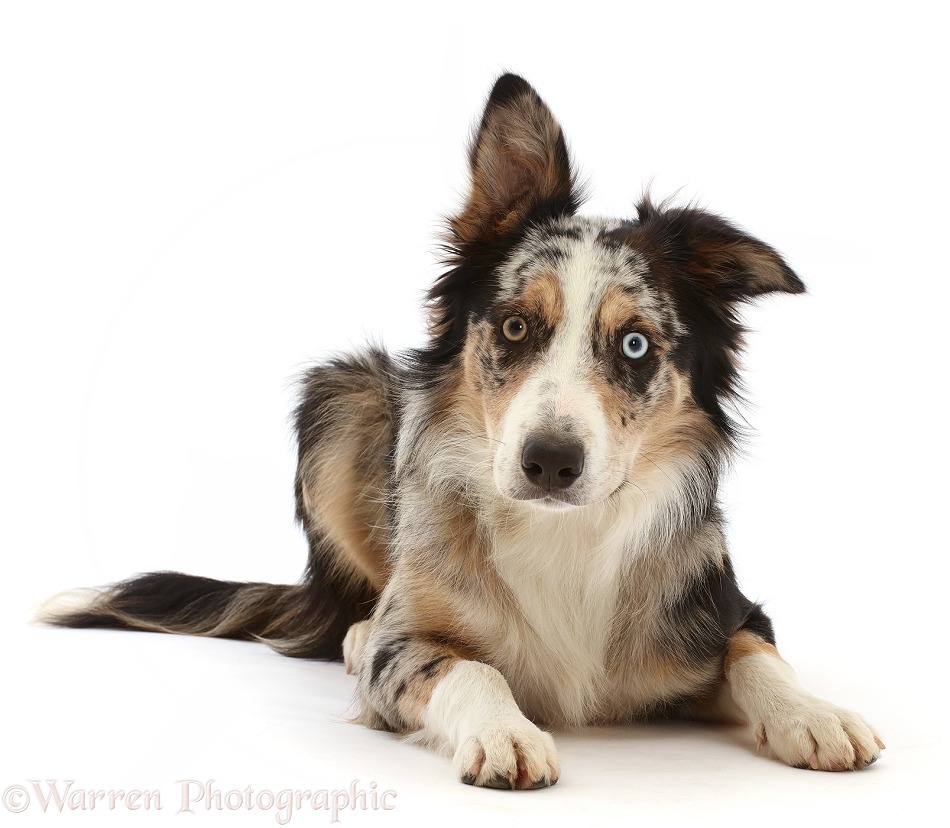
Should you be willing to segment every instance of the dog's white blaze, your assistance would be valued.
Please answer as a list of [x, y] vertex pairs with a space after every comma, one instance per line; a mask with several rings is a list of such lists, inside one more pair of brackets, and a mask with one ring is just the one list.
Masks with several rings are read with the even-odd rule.
[[572, 493], [582, 502], [590, 503], [607, 496], [622, 483], [623, 466], [611, 456], [608, 425], [598, 398], [590, 384], [589, 375], [593, 368], [592, 340], [597, 311], [612, 277], [602, 251], [595, 247], [592, 236], [571, 244], [571, 255], [558, 270], [565, 312], [542, 358], [513, 399], [502, 420], [500, 440], [504, 447], [497, 452], [494, 470], [496, 483], [502, 492], [513, 493], [522, 485], [521, 454], [525, 440], [534, 432], [567, 426], [584, 444], [585, 460], [583, 475], [572, 488]]

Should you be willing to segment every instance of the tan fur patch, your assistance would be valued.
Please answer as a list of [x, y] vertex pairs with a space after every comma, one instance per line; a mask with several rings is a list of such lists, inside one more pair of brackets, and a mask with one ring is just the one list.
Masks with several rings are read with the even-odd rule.
[[[403, 723], [419, 723], [437, 682], [460, 660], [478, 660], [483, 656], [470, 644], [475, 638], [474, 630], [461, 625], [459, 619], [465, 616], [457, 604], [465, 599], [444, 580], [445, 572], [439, 567], [439, 577], [434, 577], [432, 565], [421, 558], [411, 563], [406, 559], [389, 587], [391, 594], [398, 597], [398, 603], [392, 610], [397, 628], [413, 638], [412, 667], [408, 662], [403, 669], [411, 670], [397, 696], [396, 711]], [[448, 565], [448, 571], [455, 580], [484, 577], [477, 569], [473, 555], [466, 556], [462, 547], [468, 537], [465, 527], [459, 526], [460, 534], [455, 536], [458, 543], [448, 545], [443, 563]], [[426, 670], [421, 669], [426, 663], [441, 658], [445, 658]]]
[[748, 244], [745, 251], [745, 263], [756, 288], [761, 291], [784, 290], [788, 288], [788, 278], [787, 273], [773, 251], [769, 248], [761, 248]]
[[[483, 374], [481, 361], [483, 356], [491, 346], [490, 341], [491, 333], [487, 322], [470, 331], [465, 343], [462, 358], [462, 375], [453, 387], [451, 396], [446, 395], [446, 403], [457, 403], [462, 414], [468, 418], [471, 423], [481, 426], [484, 422], [486, 413], [485, 388], [485, 378]], [[448, 412], [452, 409], [440, 406], [439, 411]]]
[[[709, 561], [725, 554], [720, 533], [714, 527], [705, 527], [692, 540], [693, 544], [706, 550], [706, 554], [689, 563], [682, 550], [668, 550], [669, 558], [640, 558], [633, 565], [622, 587], [606, 657], [611, 685], [604, 716], [609, 719], [625, 709], [633, 714], [652, 713], [658, 702], [709, 692], [721, 678], [721, 665], [716, 658], [694, 661], [668, 642], [676, 640], [676, 634], [670, 637], [669, 607], [679, 599], [682, 583], [687, 583]], [[679, 559], [687, 564], [678, 577], [672, 580], [668, 565], [669, 559]]]
[[554, 271], [544, 271], [530, 281], [520, 297], [514, 304], [534, 313], [543, 318], [548, 327], [554, 328], [561, 322], [564, 312], [564, 298], [561, 283]]
[[359, 572], [377, 589], [382, 589], [387, 577], [386, 513], [383, 507], [387, 483], [382, 465], [375, 459], [386, 454], [391, 427], [380, 410], [381, 401], [374, 392], [348, 394], [347, 405], [359, 416], [343, 418], [336, 424], [335, 438], [324, 442], [303, 461], [301, 471], [304, 500], [312, 526], [324, 534], [341, 552], [340, 561]]
[[[452, 589], [440, 579], [436, 579], [421, 572], [414, 572], [402, 582], [399, 592], [405, 615], [403, 623], [414, 635], [453, 639], [459, 634], [458, 624], [459, 613], [457, 607], [458, 597]], [[463, 577], [475, 574], [474, 562], [463, 558], [453, 544], [448, 544], [447, 553], [453, 558], [455, 574]]]
[[[603, 340], [616, 337], [619, 332], [629, 333], [635, 330], [645, 335], [653, 348], [657, 348], [661, 341], [659, 333], [652, 324], [644, 320], [637, 303], [633, 297], [619, 285], [612, 285], [605, 291], [597, 313], [595, 325], [598, 336]], [[597, 394], [608, 423], [615, 429], [620, 424], [621, 418], [628, 419], [630, 412], [638, 407], [641, 403], [633, 403], [625, 392], [598, 372], [592, 372], [589, 381]], [[624, 449], [632, 445], [630, 436], [622, 439]], [[637, 320], [634, 325], [630, 324], [633, 319]]]
[[407, 625], [416, 635], [448, 641], [463, 639], [474, 642], [479, 639], [474, 629], [460, 626], [466, 616], [463, 609], [470, 599], [464, 588], [465, 584], [478, 585], [480, 591], [491, 590], [501, 602], [508, 592], [485, 559], [486, 541], [478, 537], [475, 517], [470, 510], [459, 508], [443, 513], [439, 526], [432, 527], [433, 533], [443, 540], [438, 552], [438, 577], [434, 577], [431, 559], [425, 553], [417, 556], [408, 551], [404, 557], [404, 568], [400, 583], [393, 584], [406, 614]]
[[605, 337], [627, 328], [631, 319], [637, 318], [636, 330], [645, 334], [651, 342], [656, 341], [658, 332], [647, 322], [642, 320], [638, 305], [633, 296], [619, 285], [612, 285], [605, 292], [598, 311], [597, 322], [598, 333]]
[[396, 708], [399, 715], [404, 722], [416, 722], [420, 721], [436, 686], [447, 673], [462, 659], [454, 655], [445, 654], [450, 656], [436, 665], [429, 671], [416, 673], [407, 683], [396, 704]]
[[[708, 419], [694, 404], [688, 391], [688, 385], [671, 365], [660, 369], [668, 372], [669, 386], [664, 392], [669, 398], [642, 420], [638, 428], [620, 429], [615, 435], [619, 453], [625, 456], [635, 456], [633, 472], [646, 465], [655, 469], [692, 450], [705, 436], [714, 439], [715, 432]], [[589, 381], [598, 398], [606, 420], [616, 430], [621, 422], [628, 422], [634, 415], [639, 418], [642, 413], [643, 400], [632, 400], [625, 392], [599, 373], [594, 372], [589, 377]]]
[[724, 670], [727, 674], [737, 661], [747, 656], [760, 653], [770, 655], [780, 659], [777, 648], [750, 631], [746, 630], [741, 630], [730, 638], [724, 662]]
[[375, 588], [381, 589], [386, 581], [386, 547], [375, 529], [385, 517], [370, 499], [359, 473], [353, 469], [353, 452], [340, 451], [329, 457], [338, 473], [321, 475], [320, 484], [306, 487], [305, 491], [308, 503], [319, 503], [319, 511], [313, 511], [314, 525], [323, 531], [328, 539], [340, 549], [346, 562], [366, 577]]
[[[671, 367], [669, 371], [671, 400], [651, 417], [643, 438], [634, 467], [644, 466], [644, 471], [650, 471], [645, 467], [660, 468], [670, 465], [675, 466], [677, 458], [694, 454], [697, 445], [715, 445], [721, 438], [706, 414], [693, 401], [688, 379]], [[641, 458], [645, 460], [645, 464], [640, 463]]]

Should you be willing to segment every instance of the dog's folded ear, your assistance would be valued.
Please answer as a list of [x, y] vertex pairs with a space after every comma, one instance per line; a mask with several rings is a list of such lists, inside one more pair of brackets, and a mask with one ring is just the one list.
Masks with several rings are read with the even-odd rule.
[[696, 208], [655, 206], [646, 198], [637, 206], [639, 221], [629, 224], [627, 242], [646, 257], [657, 283], [668, 292], [685, 324], [685, 332], [676, 346], [674, 357], [691, 377], [693, 398], [706, 411], [722, 436], [731, 441], [737, 437], [738, 429], [724, 406], [725, 401], [736, 398], [741, 388], [735, 356], [741, 349], [745, 331], [738, 314], [738, 305], [761, 295], [777, 292], [802, 293], [806, 287], [776, 250], [720, 217]]
[[463, 246], [494, 243], [514, 234], [529, 221], [575, 212], [582, 200], [577, 188], [562, 130], [546, 105], [526, 81], [516, 75], [506, 74], [498, 79], [492, 90], [470, 149], [471, 184], [467, 200], [461, 212], [449, 220], [455, 243]]
[[693, 286], [727, 303], [738, 302], [771, 292], [801, 293], [805, 291], [805, 285], [773, 248], [739, 229], [721, 217], [695, 208], [667, 208], [654, 206], [648, 199], [643, 199], [637, 207], [639, 216], [638, 239], [653, 260], [667, 263], [681, 278], [686, 277]]

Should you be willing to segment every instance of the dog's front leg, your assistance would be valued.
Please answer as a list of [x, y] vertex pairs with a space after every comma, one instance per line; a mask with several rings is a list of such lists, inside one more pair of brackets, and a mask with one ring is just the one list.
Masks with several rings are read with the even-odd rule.
[[753, 729], [760, 746], [767, 744], [778, 758], [792, 766], [822, 770], [848, 770], [864, 768], [877, 760], [884, 745], [877, 733], [857, 714], [824, 701], [806, 692], [799, 684], [792, 669], [779, 655], [775, 647], [748, 630], [741, 630], [730, 638], [725, 660], [726, 679], [733, 699]]
[[464, 783], [496, 788], [535, 789], [555, 784], [558, 780], [559, 766], [553, 739], [524, 716], [515, 701], [507, 682], [499, 671], [483, 663], [462, 660], [456, 663], [434, 689], [423, 714], [424, 727], [427, 732], [446, 741], [453, 751], [456, 770]]
[[456, 772], [463, 783], [493, 788], [536, 789], [557, 783], [559, 767], [553, 739], [522, 714], [502, 673], [489, 665], [459, 657], [450, 647], [374, 625], [357, 666], [365, 720], [381, 722], [400, 732], [416, 733], [431, 743], [446, 747], [453, 753]]

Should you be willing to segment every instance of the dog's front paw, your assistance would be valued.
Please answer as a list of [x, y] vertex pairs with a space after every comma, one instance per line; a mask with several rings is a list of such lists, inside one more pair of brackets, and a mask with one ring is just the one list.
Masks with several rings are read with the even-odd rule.
[[756, 737], [760, 745], [767, 744], [776, 757], [795, 767], [829, 771], [857, 770], [867, 767], [878, 759], [884, 743], [874, 729], [857, 714], [813, 697], [807, 697], [792, 705], [784, 706], [755, 726]]
[[519, 721], [488, 724], [463, 740], [456, 751], [454, 759], [456, 770], [464, 783], [490, 788], [523, 790], [547, 787], [558, 782], [559, 764], [554, 742], [551, 735], [541, 730], [527, 719]]

